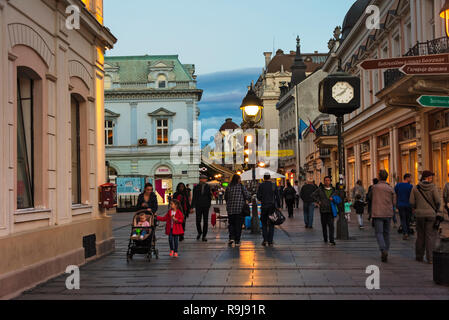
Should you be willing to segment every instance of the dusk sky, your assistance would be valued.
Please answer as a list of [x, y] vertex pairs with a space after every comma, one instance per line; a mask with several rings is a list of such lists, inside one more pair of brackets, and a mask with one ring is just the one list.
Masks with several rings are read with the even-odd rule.
[[198, 77], [198, 87], [204, 90], [203, 100], [200, 104], [203, 129], [218, 128], [227, 117], [232, 117], [240, 125], [241, 117], [239, 107], [251, 80], [257, 80], [264, 66], [263, 52], [282, 49], [286, 52], [295, 50], [296, 36], [300, 35], [303, 52], [328, 52], [327, 43], [332, 36], [335, 26], [342, 24], [344, 16], [355, 0], [322, 0], [318, 1], [300, 0], [285, 0], [281, 2], [262, 0], [185, 0], [159, 1], [137, 0], [128, 1], [116, 0], [105, 0], [105, 23], [119, 40], [114, 49], [108, 52], [109, 56], [125, 55], [164, 54], [178, 54], [181, 62], [195, 64]]

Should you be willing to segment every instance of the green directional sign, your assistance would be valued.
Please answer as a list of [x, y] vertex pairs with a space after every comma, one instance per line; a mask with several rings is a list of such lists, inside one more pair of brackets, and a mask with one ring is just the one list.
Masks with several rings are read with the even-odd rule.
[[449, 108], [449, 96], [427, 96], [425, 95], [420, 97], [417, 101], [421, 106], [426, 107], [432, 107]]

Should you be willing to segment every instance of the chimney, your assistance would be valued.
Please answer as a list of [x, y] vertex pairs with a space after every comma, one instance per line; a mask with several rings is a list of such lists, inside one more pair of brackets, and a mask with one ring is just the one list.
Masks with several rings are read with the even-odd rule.
[[268, 66], [271, 60], [272, 54], [272, 52], [264, 52], [265, 60], [265, 68], [267, 69]]

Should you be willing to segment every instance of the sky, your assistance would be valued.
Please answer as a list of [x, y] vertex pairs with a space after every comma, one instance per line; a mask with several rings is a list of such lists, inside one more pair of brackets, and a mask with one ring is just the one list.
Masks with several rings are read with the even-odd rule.
[[272, 52], [280, 48], [287, 52], [295, 50], [297, 34], [301, 39], [301, 48], [303, 52], [328, 52], [327, 43], [332, 36], [334, 28], [342, 23], [346, 13], [355, 0], [286, 0], [278, 1], [256, 0], [182, 0], [160, 1], [138, 0], [104, 0], [104, 10], [105, 24], [119, 40], [113, 49], [107, 52], [108, 56], [151, 54], [149, 55], [178, 54], [181, 62], [187, 64], [195, 64], [198, 77], [198, 87], [204, 90], [203, 99], [200, 104], [203, 129], [219, 128], [226, 118], [231, 117], [240, 125], [241, 117], [239, 107], [251, 80], [257, 80], [265, 64], [263, 52]]

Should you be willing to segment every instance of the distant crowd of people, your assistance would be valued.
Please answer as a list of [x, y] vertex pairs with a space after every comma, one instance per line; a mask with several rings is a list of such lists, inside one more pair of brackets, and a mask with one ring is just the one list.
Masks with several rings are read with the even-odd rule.
[[[415, 234], [412, 225], [416, 226], [416, 260], [431, 263], [437, 232], [444, 215], [441, 209], [443, 202], [445, 208], [449, 211], [449, 183], [445, 186], [442, 200], [437, 188], [433, 183], [434, 173], [427, 171], [423, 172], [420, 182], [415, 187], [411, 183], [412, 175], [405, 174], [402, 182], [393, 187], [388, 184], [388, 172], [382, 169], [367, 191], [360, 180], [347, 196], [343, 185], [332, 186], [332, 177], [325, 177], [319, 187], [310, 179], [300, 188], [297, 180], [293, 186], [288, 180], [285, 186], [278, 187], [271, 179], [270, 175], [265, 175], [263, 183], [258, 185], [256, 197], [261, 204], [260, 220], [262, 225], [262, 246], [274, 246], [275, 225], [271, 215], [286, 206], [289, 219], [294, 217], [294, 209], [299, 207], [300, 199], [303, 203], [304, 224], [306, 229], [313, 229], [314, 223], [315, 209], [319, 208], [323, 238], [324, 242], [335, 247], [335, 219], [338, 215], [348, 214], [353, 209], [357, 216], [360, 230], [364, 229], [365, 212], [367, 208], [368, 218], [373, 227], [383, 262], [388, 262], [390, 246], [390, 232], [392, 221], [396, 226], [397, 222], [396, 214], [400, 217], [400, 231], [405, 241]], [[178, 257], [179, 242], [184, 240], [186, 221], [191, 213], [195, 212], [196, 218], [197, 240], [207, 241], [209, 218], [213, 198], [217, 200], [217, 204], [226, 204], [226, 210], [228, 215], [229, 245], [239, 247], [241, 243], [241, 238], [245, 217], [250, 215], [249, 205], [252, 200], [252, 196], [243, 184], [239, 175], [234, 175], [228, 187], [210, 188], [207, 176], [201, 175], [199, 184], [194, 186], [193, 191], [183, 183], [179, 183], [169, 205], [169, 212], [158, 220], [167, 222], [166, 233], [169, 237], [171, 256]], [[157, 214], [158, 206], [157, 198], [151, 184], [147, 184], [143, 193], [138, 197], [137, 209], [144, 209]], [[344, 219], [348, 216], [340, 216]]]

